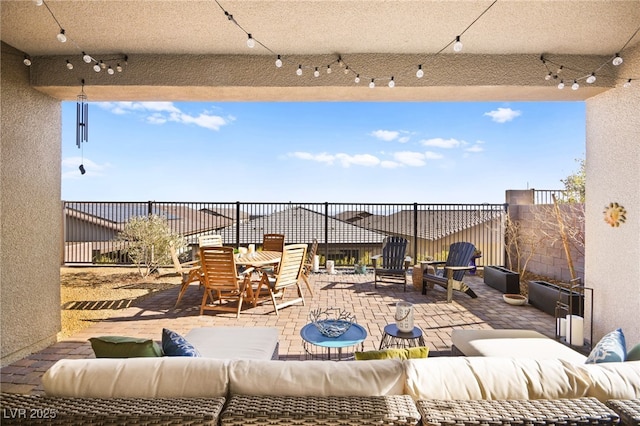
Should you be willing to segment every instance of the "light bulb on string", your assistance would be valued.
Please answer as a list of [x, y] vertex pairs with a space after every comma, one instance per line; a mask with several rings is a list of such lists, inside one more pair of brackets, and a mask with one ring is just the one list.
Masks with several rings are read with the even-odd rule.
[[114, 69], [110, 66], [107, 68], [107, 72], [109, 75], [113, 75], [115, 73]]
[[559, 75], [563, 70], [564, 66], [561, 65], [557, 70], [556, 73], [557, 74]]
[[122, 70], [123, 70], [121, 65], [119, 64], [121, 63], [117, 63], [116, 67], [116, 71], [118, 72], [122, 72]]
[[299, 77], [300, 76], [303, 74], [302, 68], [302, 65], [299, 65], [298, 70], [297, 68], [296, 73]]
[[61, 28], [60, 30], [60, 34], [59, 32], [56, 37], [59, 42], [64, 43], [67, 41], [67, 38], [65, 34], [65, 30]]
[[595, 73], [592, 73], [591, 75], [587, 77], [586, 82], [589, 84], [593, 84], [596, 80], [596, 78]]
[[251, 34], [249, 32], [248, 36], [247, 41], [246, 43], [249, 48], [254, 48], [255, 46], [255, 40], [253, 39]]
[[281, 66], [282, 68], [283, 62], [282, 64], [281, 56], [279, 55], [277, 55], [277, 58], [275, 62], [276, 67], [280, 68]]
[[373, 78], [369, 84], [369, 88], [373, 89], [374, 87], [375, 89], [375, 83]]
[[422, 65], [418, 65], [418, 69], [416, 73], [416, 77], [418, 78], [422, 78], [424, 76], [424, 72], [422, 68]]
[[28, 67], [32, 65], [32, 62], [29, 56], [27, 55], [25, 55], [23, 61], [24, 65]]
[[331, 65], [328, 65], [327, 68], [327, 74], [330, 74], [332, 72]]
[[631, 81], [633, 80], [629, 79], [628, 80], [628, 81], [623, 84], [624, 89], [625, 88], [627, 88], [631, 87]]
[[552, 79], [552, 73], [550, 72], [546, 75], [545, 76], [545, 80], [548, 81]]
[[561, 80], [557, 87], [557, 88], [561, 90], [564, 89], [565, 85], [563, 81], [564, 80]]
[[622, 64], [623, 63], [623, 59], [624, 58], [620, 57], [619, 53], [616, 53], [614, 59], [613, 57], [612, 63], [614, 66], [618, 66]]
[[102, 69], [106, 69], [106, 65], [101, 59], [99, 63], [99, 64], [101, 68]]
[[319, 77], [320, 75], [320, 73], [317, 67], [315, 67], [314, 73], [314, 77]]
[[456, 36], [456, 40], [453, 46], [453, 50], [456, 52], [458, 52], [462, 51], [463, 45], [461, 41], [460, 40], [460, 36]]
[[33, 3], [37, 6], [42, 6], [43, 4], [43, 0], [34, 0]]
[[87, 54], [84, 52], [82, 52], [83, 56], [83, 61], [86, 63], [90, 63], [92, 60], [91, 56]]
[[93, 70], [96, 72], [100, 72], [101, 70], [101, 69], [100, 65], [96, 63], [93, 67]]
[[357, 74], [354, 80], [354, 81], [356, 84], [360, 83], [360, 79], [359, 74]]
[[349, 73], [350, 69], [349, 71], [349, 67], [347, 64], [344, 70], [344, 73], [345, 75]]
[[388, 87], [391, 88], [395, 87], [395, 84], [394, 77], [392, 76], [388, 84]]
[[69, 60], [66, 60], [66, 65], [67, 69], [72, 70], [74, 66], [73, 65]]
[[573, 91], [574, 90], [578, 90], [580, 86], [579, 85], [577, 81], [575, 79], [571, 87]]

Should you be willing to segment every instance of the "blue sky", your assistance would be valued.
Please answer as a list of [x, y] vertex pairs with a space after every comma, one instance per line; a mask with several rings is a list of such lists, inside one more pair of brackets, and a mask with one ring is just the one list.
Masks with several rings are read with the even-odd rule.
[[[211, 201], [340, 202], [503, 203], [506, 189], [562, 189], [561, 179], [578, 170], [577, 159], [585, 156], [585, 104], [581, 102], [466, 102], [462, 103], [380, 102], [313, 102], [295, 103], [277, 102], [133, 102], [89, 103], [89, 141], [79, 150], [75, 144], [76, 102], [64, 102], [63, 106], [62, 199], [72, 201]], [[77, 168], [82, 161], [87, 172], [82, 176]]]

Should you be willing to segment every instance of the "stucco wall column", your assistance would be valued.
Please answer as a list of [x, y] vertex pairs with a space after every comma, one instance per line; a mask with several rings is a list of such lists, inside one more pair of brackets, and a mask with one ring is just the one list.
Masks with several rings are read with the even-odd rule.
[[60, 210], [61, 148], [61, 106], [59, 101], [33, 89], [29, 83], [29, 69], [22, 64], [22, 54], [3, 43], [0, 82], [2, 89], [1, 106], [0, 185], [0, 276], [1, 362], [3, 366], [54, 343], [61, 328], [60, 309], [60, 246], [62, 224]]

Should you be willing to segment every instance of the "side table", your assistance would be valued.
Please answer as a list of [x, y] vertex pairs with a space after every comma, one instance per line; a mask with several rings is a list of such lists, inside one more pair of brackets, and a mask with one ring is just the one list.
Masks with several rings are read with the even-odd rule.
[[352, 324], [348, 330], [343, 334], [337, 337], [329, 337], [322, 334], [313, 323], [309, 323], [301, 329], [300, 334], [303, 340], [303, 346], [308, 358], [314, 359], [339, 360], [353, 359], [355, 350], [364, 350], [364, 341], [367, 336], [366, 330], [359, 324]]
[[397, 328], [396, 324], [389, 324], [384, 327], [384, 332], [379, 349], [381, 350], [387, 348], [401, 348], [425, 346], [422, 330], [418, 327], [414, 327], [411, 332], [402, 332]]

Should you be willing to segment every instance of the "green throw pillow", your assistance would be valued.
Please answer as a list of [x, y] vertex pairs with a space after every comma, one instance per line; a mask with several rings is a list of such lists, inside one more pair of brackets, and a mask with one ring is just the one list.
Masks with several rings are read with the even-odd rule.
[[626, 361], [640, 361], [640, 343], [638, 344], [637, 344], [628, 352], [626, 357]]
[[355, 352], [355, 360], [396, 359], [427, 358], [429, 350], [429, 348], [424, 346], [419, 347], [403, 348], [393, 348], [378, 350], [359, 352]]
[[89, 340], [94, 351], [96, 358], [119, 358], [142, 357], [159, 357], [163, 355], [160, 345], [151, 339], [127, 337], [121, 336], [103, 336], [91, 338]]

